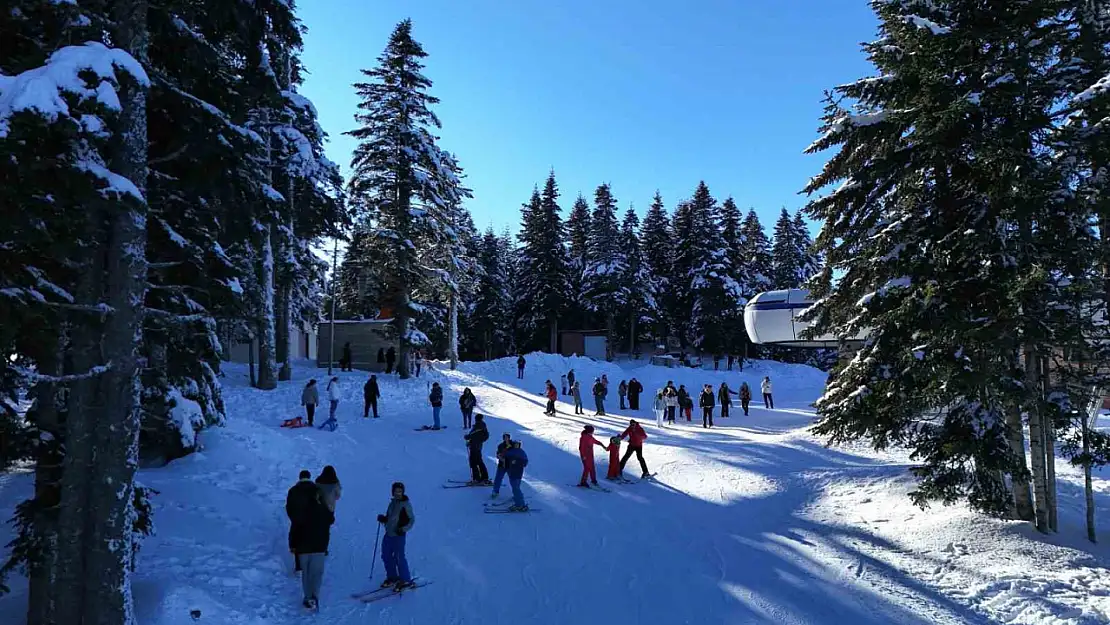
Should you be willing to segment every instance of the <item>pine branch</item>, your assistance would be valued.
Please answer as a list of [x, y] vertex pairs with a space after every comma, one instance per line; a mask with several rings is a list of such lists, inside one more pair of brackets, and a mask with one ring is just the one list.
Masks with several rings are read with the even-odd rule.
[[109, 362], [103, 365], [98, 365], [81, 374], [73, 374], [58, 376], [40, 374], [22, 367], [16, 366], [12, 366], [9, 368], [19, 375], [28, 379], [32, 384], [37, 383], [50, 383], [54, 384], [67, 383], [90, 379], [97, 377], [109, 371], [112, 367], [112, 363]]

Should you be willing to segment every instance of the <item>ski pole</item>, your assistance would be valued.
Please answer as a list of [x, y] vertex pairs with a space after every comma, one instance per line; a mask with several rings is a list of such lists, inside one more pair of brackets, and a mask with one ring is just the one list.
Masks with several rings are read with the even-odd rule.
[[374, 544], [372, 560], [372, 564], [370, 574], [370, 579], [373, 579], [373, 574], [376, 563], [376, 557], [378, 546], [378, 541], [381, 529], [382, 524], [379, 522], [377, 527]]

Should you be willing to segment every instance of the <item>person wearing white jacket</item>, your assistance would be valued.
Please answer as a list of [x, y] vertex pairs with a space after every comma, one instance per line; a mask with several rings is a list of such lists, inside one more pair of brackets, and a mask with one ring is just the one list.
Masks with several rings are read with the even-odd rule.
[[666, 409], [666, 405], [664, 401], [664, 393], [661, 388], [656, 395], [652, 407], [656, 417], [657, 427], [663, 428], [663, 423], [664, 413]]
[[765, 376], [761, 383], [761, 390], [765, 404], [765, 408], [774, 410], [774, 405], [772, 393], [772, 385], [769, 376]]
[[329, 402], [329, 421], [333, 421], [336, 420], [336, 413], [338, 404], [340, 399], [339, 386], [339, 378], [336, 376], [331, 378], [327, 386], [326, 391]]

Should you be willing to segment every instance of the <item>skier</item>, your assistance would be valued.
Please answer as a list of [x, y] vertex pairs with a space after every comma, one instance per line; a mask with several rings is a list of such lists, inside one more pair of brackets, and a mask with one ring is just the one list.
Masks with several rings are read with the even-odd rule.
[[608, 387], [609, 385], [609, 381], [606, 374], [602, 374], [601, 378], [601, 382], [605, 388], [606, 392], [606, 396], [607, 394]]
[[672, 383], [668, 382], [668, 386], [663, 390], [663, 399], [666, 409], [666, 419], [669, 424], [674, 425], [678, 406], [678, 399], [677, 392]]
[[665, 389], [660, 389], [657, 393], [653, 402], [652, 408], [656, 417], [657, 427], [662, 427], [663, 425], [664, 412], [666, 411], [666, 405], [664, 397]]
[[526, 361], [523, 355], [519, 355], [517, 360], [518, 374], [518, 379], [523, 379]]
[[588, 488], [587, 478], [588, 476], [592, 484], [597, 485], [596, 470], [593, 452], [593, 446], [597, 445], [608, 451], [609, 448], [595, 438], [593, 434], [595, 428], [591, 425], [586, 425], [583, 430], [580, 436], [579, 449], [580, 456], [583, 466], [583, 471], [579, 486]]
[[385, 372], [387, 375], [393, 373], [394, 365], [396, 361], [396, 352], [395, 348], [391, 346], [387, 351], [385, 356], [386, 364], [386, 368]]
[[571, 391], [574, 403], [574, 414], [579, 415], [584, 414], [579, 381], [576, 381], [572, 384]]
[[573, 369], [570, 369], [566, 375], [567, 379], [568, 389], [573, 389], [574, 385], [575, 385], [576, 379], [575, 373]]
[[340, 482], [333, 466], [327, 465], [323, 469], [320, 475], [316, 478], [315, 482], [320, 492], [322, 498], [328, 509], [334, 513], [337, 501], [341, 498], [341, 494], [342, 490]]
[[630, 420], [630, 426], [618, 437], [621, 439], [628, 438], [629, 445], [619, 464], [620, 471], [622, 472], [626, 463], [634, 452], [636, 455], [642, 470], [642, 478], [646, 478], [650, 476], [646, 463], [643, 457], [643, 445], [648, 436], [641, 426], [634, 420]]
[[726, 382], [722, 382], [718, 390], [718, 399], [721, 405], [721, 417], [725, 418], [729, 417], [729, 413], [731, 406], [731, 395], [737, 395], [738, 393], [731, 391]]
[[685, 415], [688, 422], [690, 422], [692, 417], [691, 413], [692, 411], [693, 402], [684, 384], [679, 387], [677, 392], [678, 404], [682, 411]]
[[765, 376], [761, 383], [761, 390], [765, 404], [765, 408], [774, 410], [774, 403], [772, 393], [772, 385], [769, 376]]
[[741, 383], [739, 395], [745, 417], [749, 415], [749, 406], [751, 399], [751, 390], [746, 381]]
[[340, 363], [341, 371], [351, 371], [352, 357], [352, 353], [350, 345], [350, 342], [346, 342], [342, 349], [342, 354]]
[[552, 382], [549, 379], [546, 383], [545, 393], [547, 400], [547, 406], [545, 411], [545, 415], [550, 416], [555, 416], [556, 414], [555, 402], [558, 396], [557, 392]]
[[609, 461], [606, 479], [611, 480], [616, 480], [623, 479], [620, 463], [620, 447], [621, 439], [617, 435], [609, 438]]
[[596, 409], [595, 416], [605, 416], [604, 405], [604, 400], [607, 394], [607, 388], [600, 379], [595, 378], [595, 382], [592, 389], [595, 401], [595, 405]]
[[302, 391], [301, 402], [305, 409], [309, 426], [313, 426], [315, 410], [318, 405], [320, 400], [317, 382], [315, 379], [310, 379]]
[[339, 384], [339, 380], [338, 376], [334, 376], [330, 379], [326, 389], [327, 396], [329, 400], [329, 417], [320, 427], [320, 429], [329, 429], [334, 431], [338, 425], [336, 415], [337, 409], [340, 399]]
[[394, 482], [391, 488], [391, 499], [386, 513], [377, 516], [377, 520], [385, 526], [385, 535], [382, 540], [381, 555], [386, 571], [386, 578], [380, 587], [385, 588], [392, 585], [397, 592], [414, 586], [410, 573], [405, 552], [406, 544], [406, 535], [412, 528], [415, 522], [415, 517], [411, 503], [405, 492], [405, 485], [401, 482]]
[[438, 382], [434, 382], [429, 393], [429, 401], [432, 407], [434, 425], [429, 429], [437, 430], [441, 429], [440, 417], [440, 413], [442, 406], [443, 392]]
[[467, 429], [472, 427], [472, 417], [473, 411], [476, 406], [476, 398], [470, 388], [466, 387], [460, 397], [459, 403], [463, 418], [463, 428]]
[[513, 494], [514, 504], [508, 509], [513, 512], [525, 512], [529, 509], [524, 500], [521, 485], [524, 469], [528, 463], [528, 458], [522, 448], [521, 442], [513, 440], [504, 455], [506, 471]]
[[699, 405], [703, 410], [703, 428], [708, 428], [712, 426], [713, 411], [714, 405], [714, 393], [711, 385], [706, 384], [700, 394]]
[[312, 481], [311, 472], [303, 469], [299, 474], [298, 482], [287, 491], [286, 512], [290, 522], [290, 527], [288, 535], [288, 543], [290, 551], [294, 556], [295, 571], [302, 571], [302, 565], [299, 557], [299, 546], [308, 509], [313, 499], [317, 496], [318, 488]]
[[636, 378], [632, 378], [628, 385], [628, 395], [629, 409], [635, 411], [639, 411], [639, 398], [644, 389], [641, 383]]
[[370, 375], [369, 379], [364, 385], [364, 418], [368, 418], [371, 410], [373, 411], [373, 417], [378, 419], [378, 399], [381, 395], [377, 382], [376, 375]]
[[504, 457], [505, 452], [510, 448], [512, 443], [510, 434], [505, 433], [502, 438], [502, 442], [498, 444], [496, 452], [497, 464], [496, 471], [491, 498], [497, 498], [499, 495], [500, 488], [506, 472]]
[[482, 414], [476, 414], [473, 426], [470, 432], [464, 436], [469, 453], [469, 463], [472, 474], [472, 482], [478, 484], [490, 484], [487, 467], [482, 456], [482, 449], [484, 442], [490, 437]]
[[622, 411], [626, 409], [625, 398], [628, 393], [628, 385], [625, 380], [621, 380], [618, 386], [619, 407]]
[[314, 486], [312, 496], [308, 498], [300, 522], [300, 531], [297, 537], [296, 548], [302, 569], [302, 581], [303, 605], [309, 609], [316, 609], [321, 586], [330, 539], [330, 527], [334, 522], [334, 515], [325, 502], [319, 489]]
[[560, 394], [564, 396], [567, 395], [568, 387], [568, 378], [566, 374], [562, 374], [560, 380], [561, 378], [561, 392]]

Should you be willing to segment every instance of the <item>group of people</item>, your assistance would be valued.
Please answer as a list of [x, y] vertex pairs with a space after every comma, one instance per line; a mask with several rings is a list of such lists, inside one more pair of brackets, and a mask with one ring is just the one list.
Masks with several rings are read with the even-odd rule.
[[[738, 396], [745, 416], [749, 416], [749, 408], [752, 397], [752, 390], [746, 382], [742, 382], [738, 391], [734, 391], [723, 381], [716, 390], [709, 384], [704, 385], [699, 397], [699, 405], [703, 411], [703, 428], [710, 428], [714, 426], [713, 419], [715, 405], [720, 402], [720, 418], [728, 418], [733, 395]], [[685, 415], [688, 422], [692, 420], [693, 399], [684, 384], [675, 389], [674, 381], [668, 381], [666, 386], [657, 393], [653, 406], [659, 426], [666, 422], [674, 425], [677, 413], [680, 409]], [[768, 375], [761, 382], [761, 391], [766, 409], [774, 409], [772, 384]]]
[[[643, 386], [635, 377], [628, 381], [622, 380], [618, 386], [619, 405], [621, 410], [625, 410], [627, 397], [627, 409], [639, 410], [639, 398], [643, 391]], [[576, 376], [575, 371], [571, 369], [560, 377], [560, 388], [562, 396], [570, 396], [573, 401], [575, 415], [584, 415], [580, 383]], [[594, 416], [605, 416], [605, 401], [608, 396], [609, 381], [607, 375], [603, 374], [595, 379], [591, 389], [595, 405], [595, 411]], [[555, 403], [559, 395], [552, 381], [546, 380], [544, 394], [548, 400], [545, 414], [552, 416], [556, 414]]]
[[[582, 476], [577, 486], [587, 488], [591, 485], [598, 485], [593, 450], [593, 446], [599, 446], [609, 453], [609, 464], [606, 479], [611, 480], [623, 480], [623, 470], [630, 457], [635, 454], [642, 470], [641, 478], [648, 478], [650, 474], [643, 456], [643, 444], [649, 436], [635, 419], [629, 421], [629, 425], [620, 435], [610, 437], [608, 447], [594, 437], [595, 428], [591, 424], [584, 427], [579, 440], [579, 452], [583, 467]], [[623, 458], [620, 454], [620, 444], [625, 437], [630, 441]]]
[[[290, 522], [288, 540], [289, 550], [293, 554], [295, 571], [301, 572], [303, 605], [311, 610], [317, 608], [330, 541], [330, 528], [334, 523], [337, 503], [341, 497], [342, 488], [334, 467], [327, 465], [314, 481], [309, 470], [301, 470], [298, 481], [287, 493], [286, 512]], [[391, 499], [385, 512], [376, 518], [385, 527], [381, 547], [381, 555], [386, 571], [386, 577], [381, 588], [392, 587], [399, 591], [414, 586], [405, 554], [405, 536], [415, 523], [415, 515], [402, 482], [394, 482], [391, 488]]]
[[[387, 349], [379, 348], [376, 360], [379, 365], [384, 365], [384, 371], [386, 375], [394, 373], [397, 356], [396, 349], [392, 346]], [[341, 371], [353, 371], [353, 356], [350, 342], [346, 342], [343, 346], [339, 363]], [[418, 377], [425, 366], [425, 359], [423, 353], [418, 350], [413, 352], [409, 365], [410, 373]]]
[[[320, 394], [317, 381], [313, 378], [308, 381], [302, 391], [301, 398], [301, 404], [305, 409], [308, 426], [314, 426], [315, 412], [320, 403]], [[338, 376], [333, 376], [329, 379], [326, 389], [326, 394], [329, 404], [329, 417], [319, 428], [335, 430], [338, 424], [336, 413], [340, 399], [339, 380]]]

